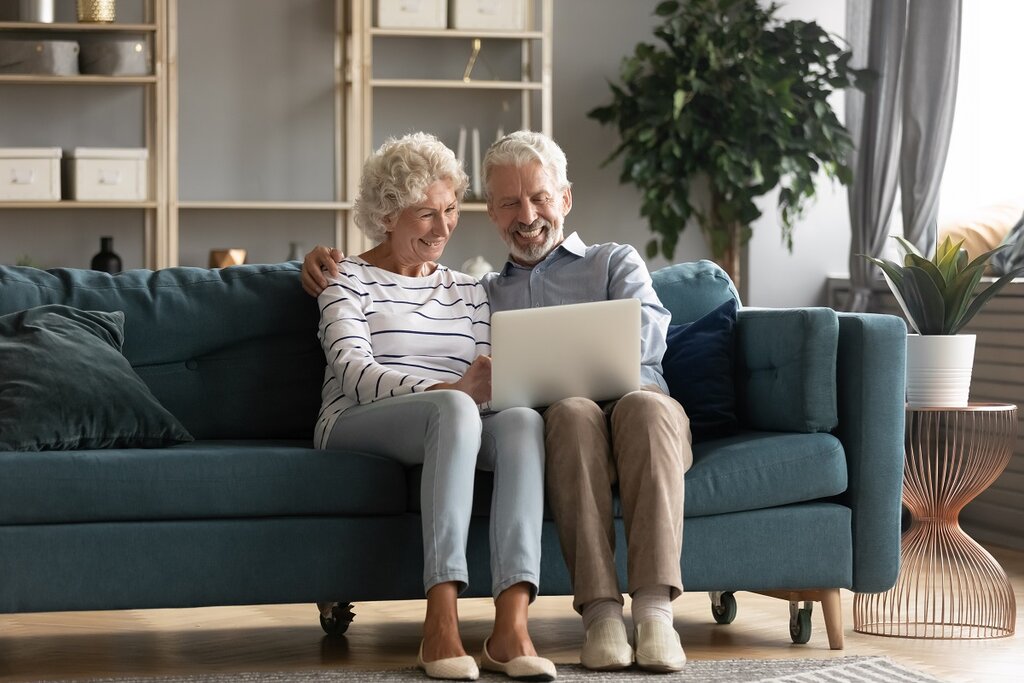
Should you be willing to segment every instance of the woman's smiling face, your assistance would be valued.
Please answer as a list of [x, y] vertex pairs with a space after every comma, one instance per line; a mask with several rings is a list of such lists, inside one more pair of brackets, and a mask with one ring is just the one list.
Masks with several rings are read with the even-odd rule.
[[388, 221], [387, 230], [393, 256], [403, 265], [416, 265], [438, 260], [457, 225], [459, 214], [458, 202], [450, 180], [437, 180], [427, 187], [423, 199], [406, 208]]

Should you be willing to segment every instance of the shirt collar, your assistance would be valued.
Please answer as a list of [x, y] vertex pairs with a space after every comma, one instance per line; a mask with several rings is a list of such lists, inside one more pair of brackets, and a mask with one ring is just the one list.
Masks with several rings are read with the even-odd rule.
[[[567, 252], [580, 258], [585, 257], [587, 246], [575, 231], [564, 239], [561, 244], [549, 253], [541, 263], [550, 259], [554, 256], [559, 249], [563, 249]], [[513, 269], [531, 270], [533, 268], [520, 265], [509, 259], [499, 274], [504, 277], [509, 275]]]

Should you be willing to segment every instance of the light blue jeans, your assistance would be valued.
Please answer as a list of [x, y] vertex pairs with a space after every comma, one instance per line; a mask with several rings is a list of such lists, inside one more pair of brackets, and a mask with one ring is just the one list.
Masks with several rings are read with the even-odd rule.
[[439, 583], [458, 581], [462, 593], [469, 581], [466, 553], [476, 468], [495, 472], [490, 517], [490, 553], [493, 597], [520, 581], [531, 584], [531, 599], [536, 596], [539, 582], [544, 485], [544, 429], [542, 416], [532, 409], [514, 408], [481, 417], [473, 400], [462, 391], [438, 390], [394, 397], [347, 409], [337, 420], [326, 446], [331, 449], [350, 449], [388, 456], [407, 466], [422, 464], [421, 499], [425, 592]]

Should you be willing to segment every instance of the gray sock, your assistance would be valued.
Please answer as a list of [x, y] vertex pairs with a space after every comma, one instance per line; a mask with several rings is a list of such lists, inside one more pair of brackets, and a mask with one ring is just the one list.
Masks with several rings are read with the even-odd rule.
[[673, 622], [673, 612], [670, 597], [670, 587], [666, 585], [657, 585], [638, 589], [632, 596], [631, 613], [634, 625], [649, 621], [660, 621], [671, 626]]
[[623, 606], [618, 601], [611, 599], [599, 599], [588, 603], [584, 606], [582, 614], [584, 630], [589, 629], [591, 625], [603, 619], [612, 618], [624, 622], [623, 611]]

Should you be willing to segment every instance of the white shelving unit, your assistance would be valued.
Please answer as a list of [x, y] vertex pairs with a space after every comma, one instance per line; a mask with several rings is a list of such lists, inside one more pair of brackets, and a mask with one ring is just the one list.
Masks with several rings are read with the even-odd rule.
[[[350, 139], [362, 141], [358, 155], [350, 155], [349, 161], [364, 159], [372, 150], [376, 130], [373, 104], [375, 91], [386, 90], [508, 91], [520, 93], [521, 109], [519, 123], [522, 128], [534, 128], [534, 98], [539, 97], [540, 131], [552, 135], [552, 48], [553, 0], [527, 0], [524, 4], [526, 30], [513, 31], [447, 29], [394, 29], [373, 26], [373, 0], [352, 0], [351, 6], [348, 63], [346, 70], [347, 97], [359, 116], [350, 121]], [[476, 53], [473, 49], [474, 41], [506, 41], [520, 43], [519, 79], [498, 80], [474, 78], [470, 72], [461, 79], [443, 78], [405, 78], [376, 76], [374, 69], [377, 44], [387, 40], [427, 39], [464, 42], [473, 62]], [[369, 247], [356, 227], [350, 223], [346, 243], [361, 251]], [[351, 180], [349, 196], [354, 197], [357, 189], [359, 166], [349, 167], [348, 176]], [[462, 205], [463, 212], [486, 212], [486, 206], [480, 202], [469, 201]], [[539, 43], [539, 61], [534, 54]]]
[[167, 150], [166, 73], [162, 59], [166, 51], [167, 31], [163, 19], [167, 14], [166, 0], [143, 0], [145, 21], [141, 23], [110, 23], [98, 24], [65, 22], [47, 23], [0, 21], [0, 37], [11, 34], [44, 38], [69, 34], [132, 33], [146, 36], [154, 73], [148, 76], [123, 77], [88, 75], [60, 76], [9, 74], [0, 74], [0, 85], [65, 86], [119, 86], [144, 88], [144, 144], [149, 153], [148, 169], [149, 186], [146, 201], [98, 201], [94, 202], [67, 200], [52, 201], [0, 202], [0, 210], [84, 210], [109, 209], [142, 210], [144, 217], [143, 257], [148, 267], [161, 267], [168, 228], [164, 207], [166, 203], [166, 154]]
[[[182, 217], [203, 215], [203, 226], [233, 226], [240, 221], [229, 213], [294, 212], [296, 216], [326, 214], [333, 225], [333, 243], [354, 254], [369, 247], [353, 220], [353, 205], [363, 161], [372, 150], [375, 136], [383, 131], [374, 114], [374, 93], [452, 92], [486, 99], [489, 92], [516, 94], [520, 102], [517, 124], [552, 133], [552, 32], [553, 0], [525, 0], [525, 31], [511, 31], [442, 29], [438, 30], [386, 29], [373, 26], [374, 0], [323, 0], [324, 5], [305, 3], [321, 11], [330, 8], [333, 14], [333, 139], [332, 143], [333, 181], [324, 199], [305, 200], [269, 199], [222, 196], [189, 197], [181, 195], [183, 160], [180, 153], [182, 138], [196, 132], [181, 128], [181, 89], [195, 84], [183, 81], [179, 66], [182, 48], [179, 21], [180, 0], [143, 0], [144, 22], [100, 24], [0, 22], [0, 36], [11, 32], [58, 36], [70, 33], [129, 33], [146, 35], [152, 51], [153, 75], [138, 77], [0, 75], [0, 85], [30, 84], [57, 87], [119, 86], [144, 89], [145, 145], [149, 152], [149, 190], [146, 202], [1, 202], [0, 209], [58, 209], [70, 211], [101, 209], [135, 209], [144, 214], [144, 266], [154, 269], [180, 265]], [[475, 41], [501, 46], [506, 53], [511, 42], [516, 68], [510, 78], [468, 76], [459, 80], [448, 73], [429, 78], [405, 77], [421, 64], [391, 63], [391, 77], [374, 74], [375, 59], [390, 41], [424, 40], [464, 44], [468, 56]], [[471, 201], [462, 205], [465, 212], [484, 212], [485, 205]], [[252, 171], [238, 167], [239, 174]]]

